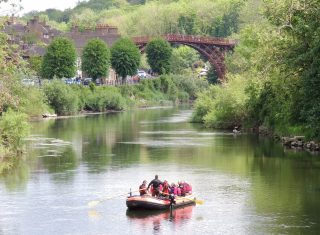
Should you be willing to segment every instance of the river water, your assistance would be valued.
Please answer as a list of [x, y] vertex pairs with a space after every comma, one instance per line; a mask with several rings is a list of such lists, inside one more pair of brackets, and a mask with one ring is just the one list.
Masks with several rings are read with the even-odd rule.
[[[247, 134], [233, 135], [232, 133], [208, 129], [188, 122], [192, 111], [186, 108], [161, 107], [152, 109], [131, 111], [120, 113], [95, 115], [56, 120], [48, 120], [32, 123], [32, 134], [27, 140], [27, 156], [16, 163], [13, 172], [0, 178], [0, 234], [156, 234], [320, 234], [320, 156], [302, 152], [285, 151], [282, 146], [271, 141]], [[174, 211], [172, 218], [169, 213], [138, 213], [127, 211], [125, 203], [125, 196], [105, 200], [108, 197], [127, 193], [131, 187], [134, 192], [145, 178], [149, 182], [157, 173], [161, 180], [172, 182], [184, 180], [192, 184], [195, 195], [205, 204], [188, 207]], [[94, 208], [89, 208], [88, 203], [94, 200], [104, 200]]]

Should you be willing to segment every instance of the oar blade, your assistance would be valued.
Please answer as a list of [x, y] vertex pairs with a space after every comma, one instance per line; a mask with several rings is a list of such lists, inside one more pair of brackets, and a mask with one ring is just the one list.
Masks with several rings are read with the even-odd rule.
[[198, 199], [195, 200], [196, 204], [202, 205], [204, 202], [203, 200], [196, 200]]
[[94, 207], [97, 206], [100, 202], [101, 201], [92, 201], [88, 203], [89, 208], [90, 207]]

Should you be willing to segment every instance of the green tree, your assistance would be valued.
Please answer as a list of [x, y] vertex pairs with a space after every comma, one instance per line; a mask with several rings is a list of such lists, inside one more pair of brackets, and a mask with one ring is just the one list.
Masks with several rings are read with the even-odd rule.
[[186, 71], [186, 69], [190, 69], [195, 65], [193, 64], [200, 60], [200, 57], [198, 52], [192, 48], [187, 46], [181, 46], [177, 48], [174, 48], [172, 53], [170, 65], [171, 65], [171, 69], [170, 69], [173, 73], [180, 74]]
[[68, 77], [73, 77], [76, 72], [76, 50], [72, 42], [66, 38], [60, 37], [55, 39], [54, 39], [48, 47], [46, 54], [44, 56], [42, 64], [42, 76], [51, 79], [55, 76], [59, 78]]
[[238, 31], [239, 27], [240, 21], [239, 22], [240, 13], [239, 13], [243, 5], [243, 1], [236, 2], [238, 1], [234, 2], [231, 2], [231, 5], [228, 11], [224, 12], [221, 18], [222, 19], [219, 19], [213, 24], [212, 35], [218, 37], [227, 37], [231, 35], [233, 33]]
[[117, 40], [114, 44], [111, 49], [111, 63], [117, 74], [121, 76], [123, 80], [125, 79], [127, 75], [135, 75], [139, 66], [141, 58], [141, 55], [139, 50], [135, 44], [129, 39], [125, 38], [124, 38]]
[[218, 77], [217, 74], [213, 66], [211, 66], [207, 74], [207, 79], [210, 84], [214, 84], [218, 83], [219, 79], [218, 81]]
[[34, 71], [37, 74], [35, 75], [40, 75], [41, 73], [42, 61], [42, 57], [40, 56], [31, 56], [28, 61], [30, 69]]
[[172, 49], [169, 43], [166, 41], [162, 39], [153, 39], [147, 44], [146, 49], [147, 59], [149, 64], [153, 71], [159, 74], [165, 74], [170, 72], [170, 60], [172, 53]]
[[105, 42], [99, 39], [91, 39], [86, 45], [83, 50], [82, 57], [82, 70], [95, 80], [98, 78], [107, 76], [110, 65], [110, 51]]
[[178, 20], [178, 25], [179, 29], [183, 35], [184, 34], [190, 35], [196, 33], [194, 32], [195, 24], [196, 14], [194, 13], [190, 13], [192, 14], [185, 15], [181, 15]]

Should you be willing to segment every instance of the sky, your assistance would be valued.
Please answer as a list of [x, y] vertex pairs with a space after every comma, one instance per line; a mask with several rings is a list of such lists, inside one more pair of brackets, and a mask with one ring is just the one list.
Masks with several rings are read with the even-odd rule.
[[29, 12], [33, 10], [41, 11], [50, 8], [54, 8], [58, 9], [63, 10], [67, 8], [71, 8], [74, 7], [79, 0], [23, 0], [19, 3], [19, 0], [9, 0], [12, 2], [11, 3], [20, 4], [23, 8], [22, 12], [17, 9], [17, 7], [14, 11], [9, 5], [9, 4], [4, 3], [0, 3], [0, 15], [10, 15], [14, 12], [16, 15], [18, 11], [20, 15]]

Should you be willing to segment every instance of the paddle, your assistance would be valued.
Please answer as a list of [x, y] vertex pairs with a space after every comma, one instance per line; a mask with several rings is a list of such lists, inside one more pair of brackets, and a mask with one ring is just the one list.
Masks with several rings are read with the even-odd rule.
[[134, 193], [139, 191], [135, 191], [133, 192], [123, 194], [115, 195], [111, 197], [107, 197], [99, 200], [91, 201], [88, 203], [89, 208], [90, 207], [94, 207], [98, 205], [98, 204], [107, 200], [113, 199], [114, 198], [123, 196], [130, 195], [130, 193]]
[[[187, 200], [193, 201], [197, 204], [201, 205], [205, 202], [203, 200], [199, 200], [195, 198], [189, 198], [181, 196], [178, 197], [182, 197]], [[166, 195], [168, 196], [171, 194], [163, 193], [162, 194], [162, 195]], [[175, 196], [177, 196], [176, 194]]]
[[188, 200], [193, 201], [197, 204], [201, 205], [205, 202], [203, 200], [199, 200], [195, 198], [190, 198], [184, 197], [184, 199]]

